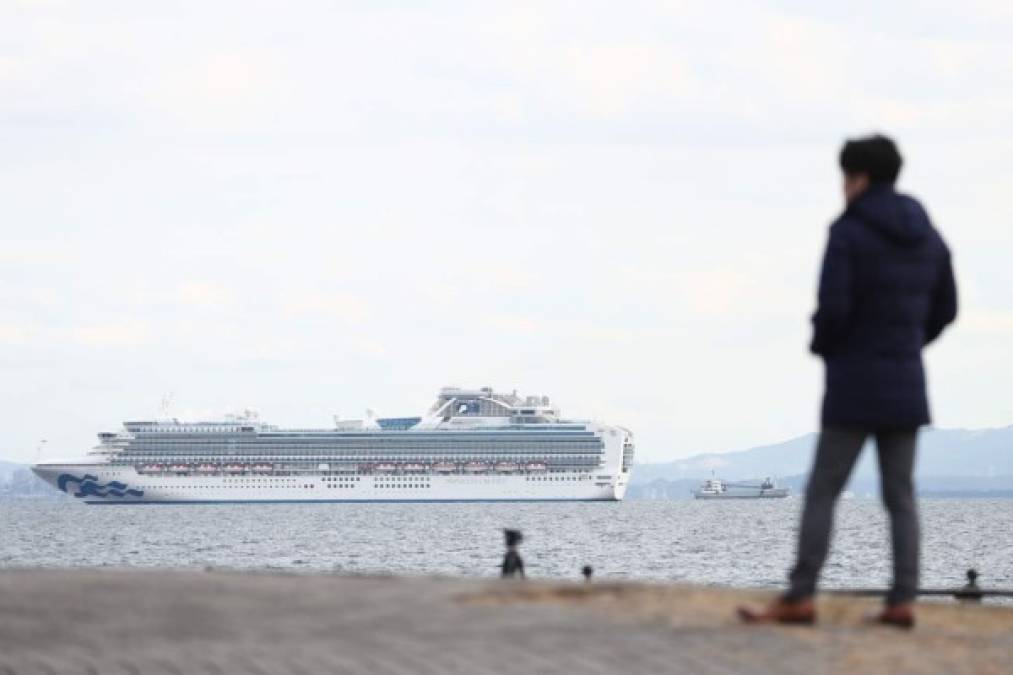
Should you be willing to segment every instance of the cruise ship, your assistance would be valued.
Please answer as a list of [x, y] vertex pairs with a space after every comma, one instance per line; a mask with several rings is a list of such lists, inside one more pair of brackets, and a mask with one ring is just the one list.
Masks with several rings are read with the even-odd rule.
[[419, 417], [336, 420], [330, 429], [286, 429], [264, 423], [252, 412], [215, 421], [185, 422], [174, 419], [124, 422], [122, 431], [99, 433], [99, 444], [80, 460], [44, 462], [32, 466], [33, 471], [55, 488], [89, 504], [261, 502], [518, 501], [621, 501], [627, 488], [634, 452], [633, 433], [622, 427], [562, 418], [547, 397], [496, 393], [490, 388], [473, 389], [443, 388], [428, 414]]

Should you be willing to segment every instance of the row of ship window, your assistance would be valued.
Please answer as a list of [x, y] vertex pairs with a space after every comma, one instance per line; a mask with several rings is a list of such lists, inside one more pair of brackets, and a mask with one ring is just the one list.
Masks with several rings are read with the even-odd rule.
[[579, 481], [590, 480], [591, 476], [580, 475], [582, 476], [530, 476], [526, 477], [526, 481]]
[[192, 452], [172, 454], [150, 452], [152, 453], [123, 453], [115, 456], [116, 463], [143, 462], [168, 462], [263, 461], [318, 462], [377, 462], [394, 461], [401, 462], [490, 461], [565, 461], [601, 460], [605, 453], [566, 453], [554, 452], [532, 453], [469, 453], [432, 455], [381, 453], [373, 455], [358, 454], [354, 455], [322, 454], [311, 455], [239, 453], [196, 453]]
[[490, 442], [516, 442], [520, 440], [553, 440], [566, 441], [596, 438], [595, 432], [568, 430], [563, 431], [515, 433], [509, 432], [496, 434], [486, 433], [450, 433], [422, 434], [418, 433], [400, 434], [381, 434], [371, 433], [357, 436], [337, 435], [316, 436], [312, 435], [284, 436], [275, 435], [243, 436], [221, 436], [195, 435], [191, 437], [174, 436], [170, 437], [145, 436], [110, 438], [102, 439], [111, 443], [149, 443], [218, 442], [241, 443], [291, 443], [296, 442], [353, 444], [357, 443], [378, 444], [407, 443], [431, 443]]
[[[308, 430], [262, 431], [252, 438], [242, 431], [237, 434], [220, 434], [220, 436], [236, 441], [265, 440], [277, 441], [292, 440], [324, 440], [353, 441], [360, 440], [449, 439], [454, 440], [462, 437], [487, 438], [503, 438], [520, 435], [541, 437], [550, 436], [565, 436], [595, 435], [595, 431], [583, 425], [554, 425], [550, 428], [500, 427], [480, 429], [465, 429], [405, 430], [391, 429], [382, 434], [375, 430]], [[160, 438], [157, 434], [145, 433], [138, 436], [121, 435], [114, 438], [130, 440], [156, 440]], [[201, 438], [207, 438], [209, 434], [203, 433], [191, 434]], [[165, 439], [176, 438], [177, 434], [167, 435]]]
[[[509, 439], [524, 436], [538, 438], [565, 438], [594, 436], [596, 432], [579, 427], [569, 427], [557, 429], [519, 429], [472, 431], [463, 430], [397, 433], [397, 431], [379, 434], [375, 430], [358, 433], [347, 432], [307, 433], [261, 433], [254, 437], [243, 435], [225, 434], [215, 437], [203, 433], [192, 435], [198, 440], [227, 440], [237, 442], [269, 442], [304, 441], [359, 442], [433, 441], [435, 440], [453, 442], [465, 440]], [[115, 437], [107, 440], [146, 441], [150, 442], [163, 440], [169, 442], [176, 442], [187, 440], [176, 435], [162, 437], [152, 434], [145, 434], [141, 436], [125, 436]]]
[[426, 455], [469, 454], [477, 453], [486, 454], [502, 453], [506, 454], [541, 453], [599, 453], [604, 451], [603, 446], [594, 444], [569, 445], [551, 444], [537, 444], [511, 447], [497, 446], [484, 447], [480, 446], [429, 448], [421, 448], [417, 446], [398, 448], [353, 448], [313, 447], [298, 448], [288, 447], [199, 446], [191, 445], [182, 448], [150, 447], [134, 447], [122, 449], [119, 454], [150, 454], [155, 453], [178, 454], [252, 454], [256, 455], [275, 454], [336, 454], [383, 455], [422, 454]]
[[378, 453], [374, 456], [321, 454], [315, 455], [255, 454], [231, 453], [210, 453], [202, 454], [192, 453], [171, 455], [151, 452], [153, 453], [124, 453], [116, 458], [123, 461], [138, 460], [147, 461], [156, 460], [169, 462], [180, 461], [216, 461], [217, 457], [223, 460], [274, 461], [329, 461], [336, 462], [397, 460], [398, 461], [458, 461], [474, 459], [485, 461], [524, 461], [542, 459], [572, 460], [577, 459], [600, 459], [603, 453], [520, 453], [431, 455], [427, 456], [413, 455], [397, 455]]
[[[408, 439], [420, 441], [445, 440], [452, 441], [464, 440], [480, 435], [485, 438], [506, 438], [519, 435], [545, 437], [594, 436], [596, 433], [580, 426], [557, 427], [550, 429], [529, 429], [521, 427], [514, 429], [501, 429], [478, 432], [458, 430], [443, 430], [427, 432], [413, 431], [405, 434], [389, 433], [381, 435], [374, 431], [358, 433], [324, 431], [316, 433], [308, 431], [293, 433], [261, 432], [254, 437], [242, 436], [236, 437], [234, 433], [220, 435], [228, 439], [246, 443], [257, 440], [286, 441], [339, 441], [344, 442], [367, 441], [402, 441]], [[115, 438], [115, 440], [148, 441], [179, 441], [178, 435], [185, 435], [184, 432], [175, 431], [162, 438], [152, 432], [142, 432], [144, 436]], [[190, 432], [190, 435], [202, 439], [208, 439], [208, 432]], [[401, 430], [388, 430], [388, 432], [396, 432]]]
[[[227, 489], [246, 488], [251, 486], [241, 484], [219, 485], [150, 485], [144, 484], [136, 486], [142, 489], [157, 489], [162, 488], [181, 489]], [[428, 488], [432, 486], [428, 483], [418, 482], [414, 483], [377, 483], [373, 487], [386, 489], [395, 488]], [[312, 489], [316, 486], [312, 482], [299, 485], [287, 484], [280, 485], [276, 484], [263, 484], [257, 486], [264, 488], [290, 488], [295, 487], [307, 489]], [[350, 489], [358, 486], [354, 483], [326, 483], [323, 487], [330, 489]]]
[[[359, 460], [348, 458], [335, 459], [331, 458], [312, 459], [309, 463], [302, 463], [296, 458], [284, 458], [262, 457], [258, 458], [238, 457], [232, 457], [227, 459], [212, 460], [219, 462], [261, 463], [265, 462], [277, 465], [277, 470], [282, 471], [317, 470], [317, 465], [322, 463], [332, 465], [336, 468], [341, 467], [350, 467], [354, 469], [354, 464], [373, 463], [378, 460]], [[485, 462], [525, 462], [533, 460], [539, 460], [551, 467], [598, 465], [600, 458], [593, 457], [583, 458], [553, 458], [536, 457], [532, 458], [484, 458]], [[200, 458], [188, 457], [165, 458], [157, 457], [140, 459], [133, 459], [142, 463], [154, 462], [166, 465], [166, 471], [174, 464], [195, 464], [209, 460]], [[458, 462], [466, 462], [476, 458], [450, 458], [449, 461]], [[407, 462], [425, 462], [429, 460], [406, 459]]]
[[[185, 484], [169, 485], [158, 485], [140, 484], [135, 487], [142, 489], [164, 488], [179, 489], [224, 489], [247, 488], [251, 485], [236, 484], [218, 485], [189, 485]], [[257, 487], [264, 488], [287, 488], [298, 487], [310, 489], [315, 486], [312, 484], [303, 484], [299, 485], [291, 484], [258, 484]]]
[[[299, 487], [309, 489], [315, 488], [313, 483], [306, 483], [299, 485], [290, 480], [252, 479], [227, 481], [222, 485], [139, 485], [140, 488], [184, 488], [210, 489], [222, 487], [227, 488], [244, 488], [253, 486], [278, 488], [285, 487]], [[373, 487], [380, 488], [426, 488], [431, 486], [428, 479], [421, 477], [406, 477], [386, 478], [389, 482], [376, 482]], [[557, 481], [583, 481], [592, 479], [589, 475], [570, 476], [562, 475], [548, 475], [544, 476], [526, 476], [526, 481], [534, 482]], [[325, 478], [324, 488], [354, 488], [361, 477], [348, 477], [348, 481], [341, 480], [332, 482]]]
[[[225, 483], [234, 482], [248, 483], [277, 482], [287, 482], [292, 483], [297, 480], [286, 476], [306, 474], [322, 477], [325, 481], [353, 480], [357, 481], [362, 476], [377, 476], [382, 479], [393, 480], [412, 480], [417, 476], [428, 476], [433, 475], [426, 470], [401, 472], [397, 474], [383, 473], [376, 473], [366, 470], [360, 472], [356, 471], [354, 466], [343, 465], [347, 462], [332, 462], [336, 465], [333, 472], [319, 470], [316, 464], [306, 465], [292, 465], [279, 467], [275, 470], [285, 473], [265, 476], [233, 475], [226, 475], [221, 478]], [[573, 465], [568, 464], [552, 463], [543, 473], [547, 474], [558, 473], [568, 473], [573, 470]], [[177, 458], [172, 461], [179, 462], [194, 462], [199, 460], [191, 458]], [[123, 475], [123, 471], [111, 471], [106, 474], [111, 477]], [[586, 467], [580, 466], [580, 469], [586, 470]]]
[[473, 443], [449, 446], [429, 447], [420, 447], [416, 444], [397, 447], [378, 447], [374, 446], [354, 447], [327, 445], [318, 446], [240, 445], [204, 444], [189, 443], [178, 447], [157, 444], [145, 445], [134, 445], [120, 449], [124, 452], [167, 452], [175, 454], [182, 452], [237, 452], [259, 454], [274, 452], [284, 454], [293, 452], [319, 454], [323, 452], [358, 453], [400, 453], [445, 454], [449, 452], [539, 452], [547, 451], [562, 452], [599, 452], [605, 448], [601, 443], [530, 443], [509, 445], [498, 443]]

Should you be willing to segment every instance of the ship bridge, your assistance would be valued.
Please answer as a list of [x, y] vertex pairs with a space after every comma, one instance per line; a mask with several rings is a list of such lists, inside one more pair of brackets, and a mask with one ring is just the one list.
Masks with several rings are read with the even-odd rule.
[[455, 419], [502, 418], [516, 424], [544, 423], [558, 421], [560, 412], [551, 405], [548, 396], [518, 396], [516, 391], [508, 394], [496, 393], [489, 387], [473, 390], [445, 387], [440, 392], [436, 402], [430, 411], [430, 417], [443, 422], [450, 422]]

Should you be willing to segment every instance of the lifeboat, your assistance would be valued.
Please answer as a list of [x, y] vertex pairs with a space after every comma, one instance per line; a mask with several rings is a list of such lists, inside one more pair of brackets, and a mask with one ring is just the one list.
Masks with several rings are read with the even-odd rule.
[[139, 469], [139, 473], [161, 473], [164, 469], [163, 465], [159, 464], [144, 464]]
[[173, 464], [170, 468], [171, 472], [182, 473], [189, 472], [190, 466], [186, 464]]
[[464, 469], [466, 472], [473, 473], [479, 473], [487, 471], [489, 469], [489, 465], [485, 463], [479, 462], [470, 462], [464, 465]]
[[434, 470], [439, 473], [451, 473], [457, 470], [457, 465], [454, 463], [446, 462], [442, 462], [434, 465]]
[[527, 464], [525, 468], [529, 471], [545, 471], [547, 467], [545, 463], [539, 462], [533, 462]]
[[246, 466], [242, 464], [226, 464], [223, 469], [228, 473], [242, 473], [246, 471]]
[[515, 472], [518, 468], [518, 464], [511, 462], [500, 462], [495, 465], [495, 469], [497, 472], [506, 473]]
[[274, 469], [273, 464], [259, 463], [253, 465], [252, 469], [254, 473], [258, 473], [262, 474], [267, 473], [272, 473]]
[[211, 474], [215, 473], [219, 470], [219, 466], [217, 464], [209, 463], [202, 463], [197, 466], [197, 472], [203, 474]]
[[408, 471], [423, 471], [427, 469], [426, 465], [418, 463], [409, 463], [402, 466], [403, 470]]
[[396, 470], [396, 465], [391, 463], [383, 463], [375, 465], [374, 470], [380, 473], [387, 473], [392, 472]]

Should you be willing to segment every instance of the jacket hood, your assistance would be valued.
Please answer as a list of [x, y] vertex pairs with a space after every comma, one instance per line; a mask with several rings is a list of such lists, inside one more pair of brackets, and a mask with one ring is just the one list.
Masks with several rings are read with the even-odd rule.
[[846, 213], [854, 216], [879, 232], [888, 239], [901, 246], [914, 246], [923, 241], [932, 231], [932, 226], [924, 209], [915, 199], [898, 193], [888, 186], [873, 186], [868, 189], [846, 209]]

